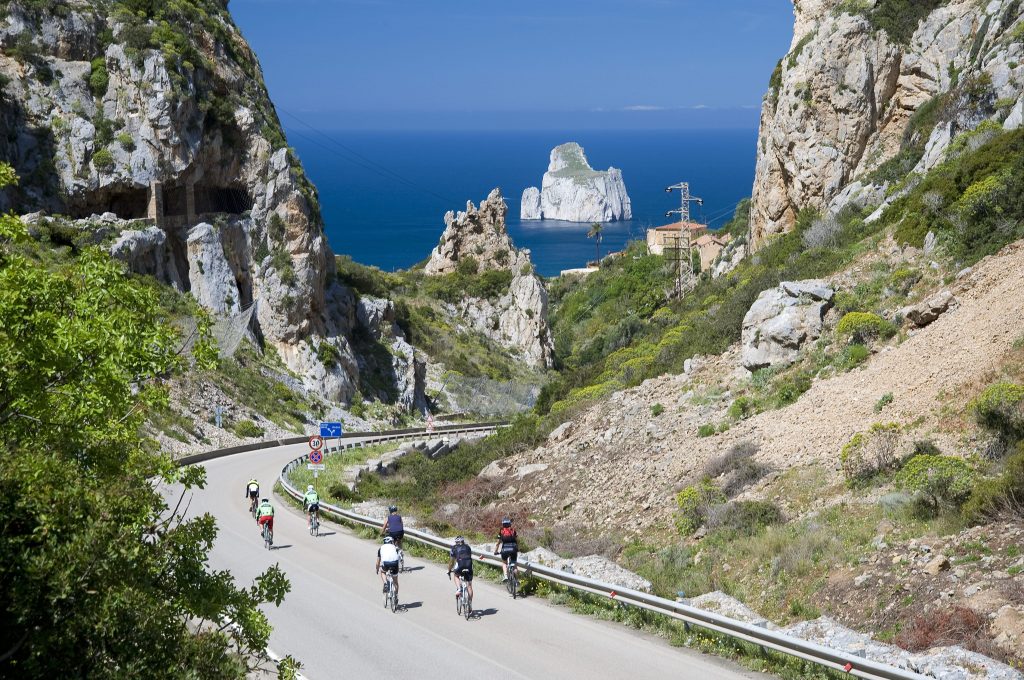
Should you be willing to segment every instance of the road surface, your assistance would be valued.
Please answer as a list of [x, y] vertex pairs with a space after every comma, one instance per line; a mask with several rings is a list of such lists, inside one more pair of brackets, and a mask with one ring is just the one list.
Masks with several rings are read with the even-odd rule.
[[304, 444], [244, 453], [202, 463], [207, 468], [207, 488], [190, 492], [189, 516], [209, 512], [216, 518], [219, 532], [210, 560], [214, 568], [231, 570], [240, 585], [248, 585], [256, 575], [277, 562], [287, 574], [293, 588], [280, 607], [264, 607], [274, 630], [269, 645], [277, 654], [291, 654], [303, 663], [302, 673], [310, 680], [338, 678], [435, 679], [474, 678], [630, 678], [729, 679], [763, 677], [723, 660], [671, 646], [661, 639], [622, 626], [578, 615], [539, 598], [511, 599], [501, 585], [477, 579], [473, 607], [479, 614], [469, 621], [456, 615], [454, 591], [442, 565], [406, 555], [407, 572], [400, 575], [400, 611], [395, 614], [384, 608], [379, 577], [374, 574], [376, 544], [331, 523], [323, 522], [319, 539], [309, 536], [304, 517], [282, 499], [275, 498], [275, 547], [267, 551], [243, 495], [247, 481], [255, 476], [264, 492], [270, 489], [286, 462], [309, 450]]

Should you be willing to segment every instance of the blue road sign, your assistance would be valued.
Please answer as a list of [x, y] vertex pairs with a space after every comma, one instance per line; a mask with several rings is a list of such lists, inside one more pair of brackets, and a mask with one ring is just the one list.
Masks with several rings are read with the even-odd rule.
[[320, 436], [324, 438], [337, 438], [341, 437], [343, 432], [342, 423], [338, 422], [323, 422], [319, 424], [320, 432]]

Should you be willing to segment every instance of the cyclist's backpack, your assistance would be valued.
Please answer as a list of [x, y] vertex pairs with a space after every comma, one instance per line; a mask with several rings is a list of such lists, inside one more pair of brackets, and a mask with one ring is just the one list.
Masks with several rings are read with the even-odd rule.
[[472, 569], [472, 549], [467, 545], [460, 545], [455, 547], [453, 554], [456, 561], [457, 570]]

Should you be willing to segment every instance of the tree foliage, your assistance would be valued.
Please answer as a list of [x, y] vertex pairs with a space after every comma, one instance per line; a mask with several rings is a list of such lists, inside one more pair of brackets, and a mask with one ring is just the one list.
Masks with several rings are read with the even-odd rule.
[[918, 493], [928, 507], [933, 510], [937, 510], [943, 505], [957, 507], [965, 501], [970, 494], [974, 472], [967, 462], [958, 457], [932, 454], [919, 454], [910, 459], [896, 476], [896, 484], [903, 489]]
[[[244, 677], [251, 654], [264, 651], [271, 628], [257, 606], [265, 602], [280, 603], [290, 586], [277, 566], [265, 571], [250, 588], [239, 589], [228, 571], [210, 571], [207, 556], [217, 532], [210, 515], [184, 520], [172, 513], [161, 487], [175, 481], [188, 488], [204, 485], [202, 469], [177, 469], [168, 456], [147, 454], [138, 435], [147, 409], [166, 400], [158, 382], [179, 365], [177, 332], [161, 321], [156, 289], [126, 276], [120, 265], [98, 250], [85, 250], [79, 258], [49, 266], [25, 255], [27, 235], [18, 218], [0, 217], [0, 522], [0, 576], [4, 616], [0, 628], [0, 675], [26, 677]], [[0, 179], [10, 172], [0, 164]]]

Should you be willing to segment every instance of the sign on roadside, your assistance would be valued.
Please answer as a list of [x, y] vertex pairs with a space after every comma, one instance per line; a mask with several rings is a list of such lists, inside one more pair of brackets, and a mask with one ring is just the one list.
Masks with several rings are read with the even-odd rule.
[[318, 451], [322, 449], [324, 445], [324, 438], [318, 435], [314, 435], [309, 438], [309, 445], [310, 449], [314, 451]]
[[319, 424], [320, 432], [320, 436], [325, 439], [330, 438], [340, 438], [343, 433], [343, 427], [341, 422], [322, 422]]
[[322, 451], [316, 450], [312, 450], [308, 457], [310, 463], [315, 464], [321, 464], [323, 461], [323, 455]]
[[312, 463], [307, 464], [307, 469], [314, 471], [324, 471], [326, 467], [323, 463], [318, 464]]

